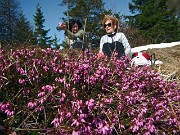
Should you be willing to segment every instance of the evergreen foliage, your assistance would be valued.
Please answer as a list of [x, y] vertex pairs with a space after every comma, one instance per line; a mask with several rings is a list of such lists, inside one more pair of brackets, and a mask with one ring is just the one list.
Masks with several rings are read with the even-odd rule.
[[61, 45], [62, 44], [58, 44], [59, 41], [56, 35], [55, 35], [54, 39], [52, 41], [52, 47], [56, 49], [60, 49]]
[[20, 45], [30, 43], [32, 43], [33, 31], [32, 27], [25, 17], [19, 6], [19, 1], [15, 0], [1, 0], [0, 3], [0, 41], [2, 41], [3, 45], [3, 47], [7, 47], [6, 48], [13, 45]]
[[38, 3], [36, 11], [36, 15], [34, 15], [35, 27], [34, 35], [36, 40], [37, 40], [37, 44], [40, 46], [45, 47], [49, 47], [52, 42], [51, 37], [48, 37], [47, 35], [50, 30], [49, 28], [49, 30], [45, 30], [44, 27], [44, 25], [43, 25], [45, 21], [43, 14], [42, 10], [41, 12], [41, 8], [39, 4], [40, 3]]
[[68, 49], [69, 47], [69, 46], [65, 41], [61, 41], [63, 42], [59, 45], [62, 46], [63, 49]]
[[131, 26], [137, 28], [138, 30], [138, 34], [143, 35], [151, 41], [151, 43], [171, 42], [180, 40], [180, 28], [179, 19], [177, 15], [175, 10], [173, 9], [168, 8], [167, 4], [167, 0], [132, 0], [132, 3], [129, 3], [129, 8], [131, 13], [136, 15], [126, 17], [129, 18], [130, 22], [129, 22]]
[[16, 23], [15, 30], [15, 37], [17, 41], [20, 45], [20, 43], [32, 44], [33, 40], [33, 30], [32, 26], [31, 26], [29, 21], [27, 21], [27, 20], [23, 14], [22, 12], [20, 15], [19, 13], [19, 18]]
[[1, 0], [0, 3], [0, 40], [6, 43], [10, 43], [11, 41], [11, 43], [15, 41], [14, 30], [17, 18], [18, 18], [19, 9], [18, 4], [19, 4], [17, 0]]
[[175, 8], [177, 14], [180, 18], [180, 1], [178, 0], [168, 0], [168, 4], [167, 2], [169, 8]]

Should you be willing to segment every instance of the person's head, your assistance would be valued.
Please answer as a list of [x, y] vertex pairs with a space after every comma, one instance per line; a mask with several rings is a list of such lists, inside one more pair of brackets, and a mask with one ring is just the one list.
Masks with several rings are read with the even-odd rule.
[[79, 20], [74, 19], [70, 19], [69, 22], [69, 30], [74, 33], [77, 33], [79, 30], [80, 29], [82, 28], [82, 25]]
[[103, 25], [105, 30], [106, 30], [106, 33], [110, 34], [111, 33], [119, 31], [118, 30], [118, 22], [117, 18], [107, 15], [106, 14], [102, 22]]

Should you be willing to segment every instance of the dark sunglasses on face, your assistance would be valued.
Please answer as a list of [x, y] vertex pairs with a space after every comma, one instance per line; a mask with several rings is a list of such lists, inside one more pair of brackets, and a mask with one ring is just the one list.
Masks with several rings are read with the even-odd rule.
[[108, 27], [106, 26], [111, 27], [111, 23], [107, 23], [109, 24], [104, 24], [104, 28]]

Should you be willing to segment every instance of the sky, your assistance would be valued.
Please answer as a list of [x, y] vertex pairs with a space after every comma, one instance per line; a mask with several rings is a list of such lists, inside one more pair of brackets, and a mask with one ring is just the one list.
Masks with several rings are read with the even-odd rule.
[[[30, 21], [31, 25], [34, 26], [34, 19], [33, 15], [35, 15], [36, 11], [36, 7], [39, 2], [45, 20], [44, 24], [45, 28], [43, 29], [47, 30], [50, 29], [49, 33], [48, 31], [48, 36], [51, 36], [53, 39], [55, 36], [56, 35], [59, 40], [59, 44], [60, 43], [64, 40], [64, 32], [62, 31], [57, 31], [56, 28], [57, 27], [59, 22], [62, 21], [60, 18], [65, 17], [63, 13], [65, 10], [66, 12], [66, 7], [64, 6], [60, 6], [58, 5], [62, 3], [62, 0], [19, 0], [21, 5], [20, 6], [24, 14], [28, 21]], [[119, 12], [122, 14], [128, 15], [130, 14], [128, 6], [128, 3], [132, 1], [130, 0], [103, 0], [104, 4], [105, 2], [105, 7], [106, 9], [110, 9], [115, 13]]]

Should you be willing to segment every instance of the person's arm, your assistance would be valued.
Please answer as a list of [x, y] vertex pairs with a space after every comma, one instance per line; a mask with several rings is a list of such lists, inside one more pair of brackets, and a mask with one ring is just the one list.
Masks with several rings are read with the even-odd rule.
[[58, 27], [63, 30], [66, 31], [67, 27], [66, 29], [66, 24], [64, 24], [61, 22], [59, 22]]
[[103, 48], [104, 41], [103, 40], [103, 36], [100, 41], [100, 49], [98, 55], [97, 53], [98, 59], [99, 59], [105, 56], [104, 55], [104, 54], [102, 50]]
[[77, 39], [78, 38], [83, 39], [84, 31], [82, 30], [80, 30], [76, 33], [75, 34], [70, 31], [71, 30], [66, 29], [65, 34], [69, 39]]
[[99, 53], [101, 53], [103, 48], [104, 40], [103, 39], [104, 35], [100, 40], [100, 48]]
[[131, 55], [131, 47], [126, 37], [122, 32], [120, 36], [122, 37], [120, 37], [121, 41], [122, 45], [123, 44], [125, 52], [125, 55]]

